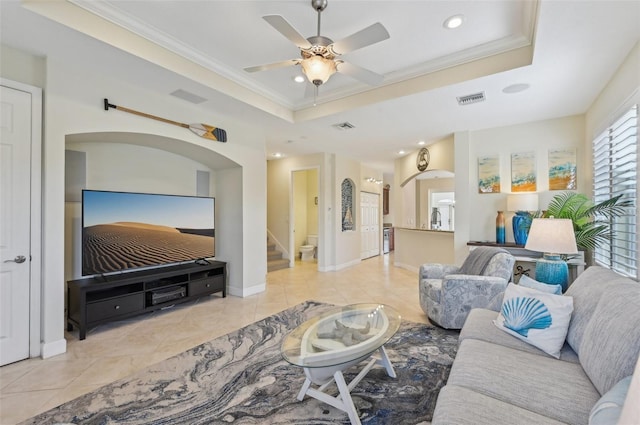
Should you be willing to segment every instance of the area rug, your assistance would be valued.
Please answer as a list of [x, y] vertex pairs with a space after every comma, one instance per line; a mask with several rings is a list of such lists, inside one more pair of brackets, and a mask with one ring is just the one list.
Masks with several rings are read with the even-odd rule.
[[[280, 353], [280, 344], [286, 334], [304, 321], [333, 307], [329, 304], [308, 301], [189, 350], [43, 413], [22, 423], [39, 425], [62, 423], [85, 424], [309, 424], [349, 424], [348, 414], [307, 396], [300, 402], [296, 397], [304, 381], [303, 370], [284, 361]], [[446, 382], [456, 351], [458, 333], [404, 320], [398, 332], [385, 346], [398, 378], [388, 377], [384, 368], [375, 368], [352, 390], [352, 397], [363, 424], [420, 424], [431, 420], [438, 392]], [[344, 375], [348, 383], [358, 373], [357, 365]]]

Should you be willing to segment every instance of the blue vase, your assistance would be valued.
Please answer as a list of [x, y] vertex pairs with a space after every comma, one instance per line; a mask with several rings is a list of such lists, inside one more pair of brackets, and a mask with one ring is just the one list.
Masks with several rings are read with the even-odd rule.
[[568, 286], [568, 264], [558, 255], [548, 254], [544, 254], [544, 256], [536, 261], [535, 276], [537, 281], [553, 285], [561, 285], [563, 292], [567, 290]]
[[518, 245], [525, 245], [528, 237], [528, 230], [525, 226], [527, 222], [531, 222], [531, 216], [529, 212], [523, 211], [517, 211], [512, 220], [512, 225], [515, 243]]
[[505, 221], [503, 211], [498, 211], [498, 213], [496, 219], [496, 243], [500, 244], [504, 244], [506, 242]]

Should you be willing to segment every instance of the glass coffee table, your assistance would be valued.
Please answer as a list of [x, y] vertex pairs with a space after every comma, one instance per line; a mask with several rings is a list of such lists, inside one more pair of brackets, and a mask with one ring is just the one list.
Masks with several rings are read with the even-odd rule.
[[[305, 381], [297, 397], [301, 402], [306, 394], [348, 413], [352, 425], [361, 425], [357, 411], [349, 393], [366, 375], [376, 365], [384, 366], [389, 376], [395, 378], [396, 374], [383, 346], [398, 330], [401, 320], [399, 313], [390, 306], [379, 304], [354, 304], [332, 309], [303, 323], [286, 336], [281, 347], [283, 358], [292, 365], [302, 367], [306, 376]], [[354, 379], [347, 385], [342, 372], [366, 360], [369, 361]], [[324, 391], [334, 381], [340, 393], [333, 397]], [[319, 386], [312, 389], [312, 384]]]

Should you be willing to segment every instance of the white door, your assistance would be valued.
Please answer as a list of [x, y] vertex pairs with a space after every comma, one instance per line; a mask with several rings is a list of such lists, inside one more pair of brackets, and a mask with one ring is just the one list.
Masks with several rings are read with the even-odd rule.
[[365, 192], [361, 192], [360, 200], [361, 210], [361, 259], [372, 257], [380, 254], [380, 233], [379, 210], [379, 194]]
[[30, 302], [30, 234], [31, 122], [31, 93], [0, 86], [0, 268], [0, 366], [29, 357]]

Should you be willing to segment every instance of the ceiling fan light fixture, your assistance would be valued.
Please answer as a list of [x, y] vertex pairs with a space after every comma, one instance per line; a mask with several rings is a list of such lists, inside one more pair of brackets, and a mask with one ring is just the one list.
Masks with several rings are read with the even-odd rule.
[[337, 70], [336, 64], [334, 60], [328, 59], [314, 54], [313, 56], [306, 58], [301, 61], [301, 67], [308, 80], [317, 86], [324, 84]]

